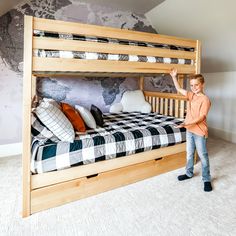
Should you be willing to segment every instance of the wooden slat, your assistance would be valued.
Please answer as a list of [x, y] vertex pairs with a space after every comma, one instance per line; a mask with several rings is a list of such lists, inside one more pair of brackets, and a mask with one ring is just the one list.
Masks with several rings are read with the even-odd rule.
[[150, 91], [144, 91], [145, 96], [149, 96], [163, 98], [167, 98], [171, 99], [169, 98], [180, 100], [187, 100], [185, 96], [179, 94], [173, 93], [156, 92]]
[[106, 191], [129, 184], [163, 173], [185, 166], [185, 152], [165, 157], [163, 159], [155, 161], [155, 160], [148, 161], [138, 164], [133, 165], [110, 171], [102, 173], [95, 177], [91, 178], [82, 178], [46, 187], [39, 189], [33, 190], [31, 195], [32, 197], [32, 213], [47, 209], [53, 207], [96, 194]]
[[169, 36], [157, 34], [141, 32], [123, 29], [114, 28], [102, 26], [93, 25], [62, 21], [45, 19], [41, 18], [34, 18], [34, 29], [47, 31], [54, 32], [67, 33], [83, 35], [90, 36], [102, 37], [111, 38], [124, 39], [136, 41], [148, 42], [166, 44], [182, 46], [196, 48], [196, 40], [180, 38]]
[[156, 104], [156, 98], [154, 97], [152, 97], [152, 102], [151, 103], [152, 107], [152, 111], [155, 112], [155, 106], [156, 108], [155, 102]]
[[151, 112], [153, 112], [153, 97], [149, 97], [149, 102], [151, 106]]
[[152, 97], [150, 95], [148, 98], [148, 101], [151, 105], [152, 101]]
[[164, 99], [162, 98], [160, 98], [160, 113], [163, 114], [164, 112], [164, 105], [163, 102], [164, 104]]
[[168, 100], [166, 97], [164, 100], [165, 109], [164, 107], [164, 113], [167, 117], [168, 113]]
[[[169, 73], [174, 64], [151, 63], [141, 62], [120, 61], [88, 60], [71, 59], [55, 58], [47, 58], [33, 57], [33, 71], [37, 73], [37, 71], [43, 72], [44, 71], [56, 72], [59, 71], [62, 73], [67, 71], [72, 72], [80, 71], [81, 72], [98, 72], [96, 73], [105, 72], [110, 72], [114, 73], [118, 72], [129, 73]], [[179, 73], [195, 73], [195, 67], [191, 65], [182, 65], [176, 64], [175, 67]]]
[[175, 117], [179, 117], [179, 100], [175, 100]]
[[99, 72], [101, 73], [93, 72], [81, 72], [77, 71], [73, 72], [65, 72], [67, 71], [61, 72], [55, 72], [57, 71], [50, 72], [52, 71], [46, 72], [40, 71], [37, 71], [33, 72], [34, 76], [43, 78], [46, 77], [55, 77], [62, 78], [60, 77], [66, 78], [70, 78], [75, 77], [73, 78], [84, 77], [111, 77], [115, 78], [120, 77], [125, 77], [140, 78], [140, 75], [147, 76], [156, 76], [156, 74], [155, 73], [149, 74], [151, 73], [124, 73], [120, 72], [115, 73], [111, 72]]
[[63, 39], [51, 38], [38, 37], [34, 37], [33, 44], [33, 48], [36, 49], [62, 50], [89, 52], [107, 53], [116, 54], [123, 54], [136, 55], [165, 57], [170, 58], [178, 58], [196, 60], [196, 52], [192, 52], [176, 50], [165, 49], [157, 48], [143, 47], [139, 46], [125, 45], [115, 44], [109, 43], [109, 45], [106, 43], [95, 42], [83, 41]]
[[156, 112], [159, 113], [160, 112], [160, 108], [159, 104], [160, 102], [160, 98], [158, 97], [156, 97]]
[[173, 116], [174, 112], [173, 114], [173, 99], [169, 99], [169, 115], [172, 116]]
[[23, 184], [23, 190], [22, 188], [23, 196], [23, 205], [22, 216], [25, 217], [30, 215], [31, 211], [30, 205], [31, 177], [30, 167], [31, 155], [31, 103], [32, 83], [31, 78], [32, 80], [32, 42], [33, 18], [30, 16], [25, 16], [24, 21], [24, 65], [23, 88], [23, 124], [22, 126], [23, 134], [22, 138], [23, 142], [22, 165], [23, 173], [22, 172]]
[[180, 118], [184, 118], [185, 105], [185, 101], [181, 100], [180, 103]]
[[152, 97], [152, 110], [153, 112], [157, 112], [156, 109], [156, 97]]

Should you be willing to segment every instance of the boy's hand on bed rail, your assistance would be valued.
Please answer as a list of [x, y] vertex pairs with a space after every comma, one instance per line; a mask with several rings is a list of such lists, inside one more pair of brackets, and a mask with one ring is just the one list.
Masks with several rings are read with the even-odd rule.
[[183, 123], [178, 125], [177, 124], [177, 128], [184, 128], [185, 126], [185, 124]]
[[181, 123], [179, 124], [175, 124], [174, 127], [177, 128], [181, 128], [185, 127], [185, 123]]

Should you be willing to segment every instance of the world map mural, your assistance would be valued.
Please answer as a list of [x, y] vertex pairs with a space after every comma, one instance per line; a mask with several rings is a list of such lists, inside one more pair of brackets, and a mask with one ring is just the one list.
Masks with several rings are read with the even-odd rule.
[[[144, 16], [130, 12], [119, 11], [106, 7], [75, 0], [31, 0], [26, 3], [19, 5], [1, 17], [0, 18], [0, 87], [1, 97], [0, 112], [7, 115], [0, 118], [0, 129], [4, 130], [8, 129], [5, 136], [0, 138], [0, 144], [21, 141], [22, 99], [23, 55], [24, 14], [44, 18], [55, 19], [100, 25], [156, 33], [156, 32]], [[37, 94], [43, 97], [49, 97], [72, 104], [80, 104], [90, 108], [91, 104], [98, 106], [102, 111], [107, 112], [111, 104], [120, 100], [123, 93], [127, 90], [134, 90], [138, 88], [138, 83], [137, 78], [111, 78], [107, 77], [99, 78], [51, 78], [37, 78]], [[161, 82], [162, 76], [146, 80], [146, 86], [151, 90], [156, 89], [166, 91], [173, 89], [171, 84]]]

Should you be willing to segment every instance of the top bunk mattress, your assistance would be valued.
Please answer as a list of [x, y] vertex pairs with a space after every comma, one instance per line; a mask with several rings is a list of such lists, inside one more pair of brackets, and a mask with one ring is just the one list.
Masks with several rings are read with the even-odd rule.
[[183, 121], [174, 117], [159, 115], [156, 113], [144, 113], [134, 112], [130, 113], [126, 112], [124, 113], [108, 113], [104, 114], [104, 127], [88, 131], [84, 134], [78, 134], [73, 143], [61, 142], [53, 142], [49, 141], [43, 144], [36, 139], [33, 140], [32, 147], [32, 154], [31, 169], [32, 173], [40, 173], [58, 170], [68, 168], [74, 166], [92, 163], [99, 161], [126, 156], [137, 153], [173, 145], [187, 141], [186, 140], [185, 128], [176, 128], [175, 125]]

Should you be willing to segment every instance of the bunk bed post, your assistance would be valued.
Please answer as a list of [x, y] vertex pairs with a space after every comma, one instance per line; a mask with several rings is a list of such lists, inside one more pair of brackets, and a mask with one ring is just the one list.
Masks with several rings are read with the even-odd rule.
[[197, 41], [196, 50], [196, 60], [195, 65], [196, 71], [195, 69], [195, 74], [199, 74], [201, 70], [201, 43], [198, 39]]
[[23, 179], [23, 190], [22, 188], [23, 194], [23, 205], [22, 216], [25, 217], [29, 216], [31, 213], [31, 174], [30, 170], [31, 152], [31, 108], [32, 86], [32, 53], [33, 17], [31, 16], [25, 16], [24, 21], [24, 65], [23, 88], [23, 134], [22, 138], [23, 144], [22, 163], [23, 173], [22, 175]]

